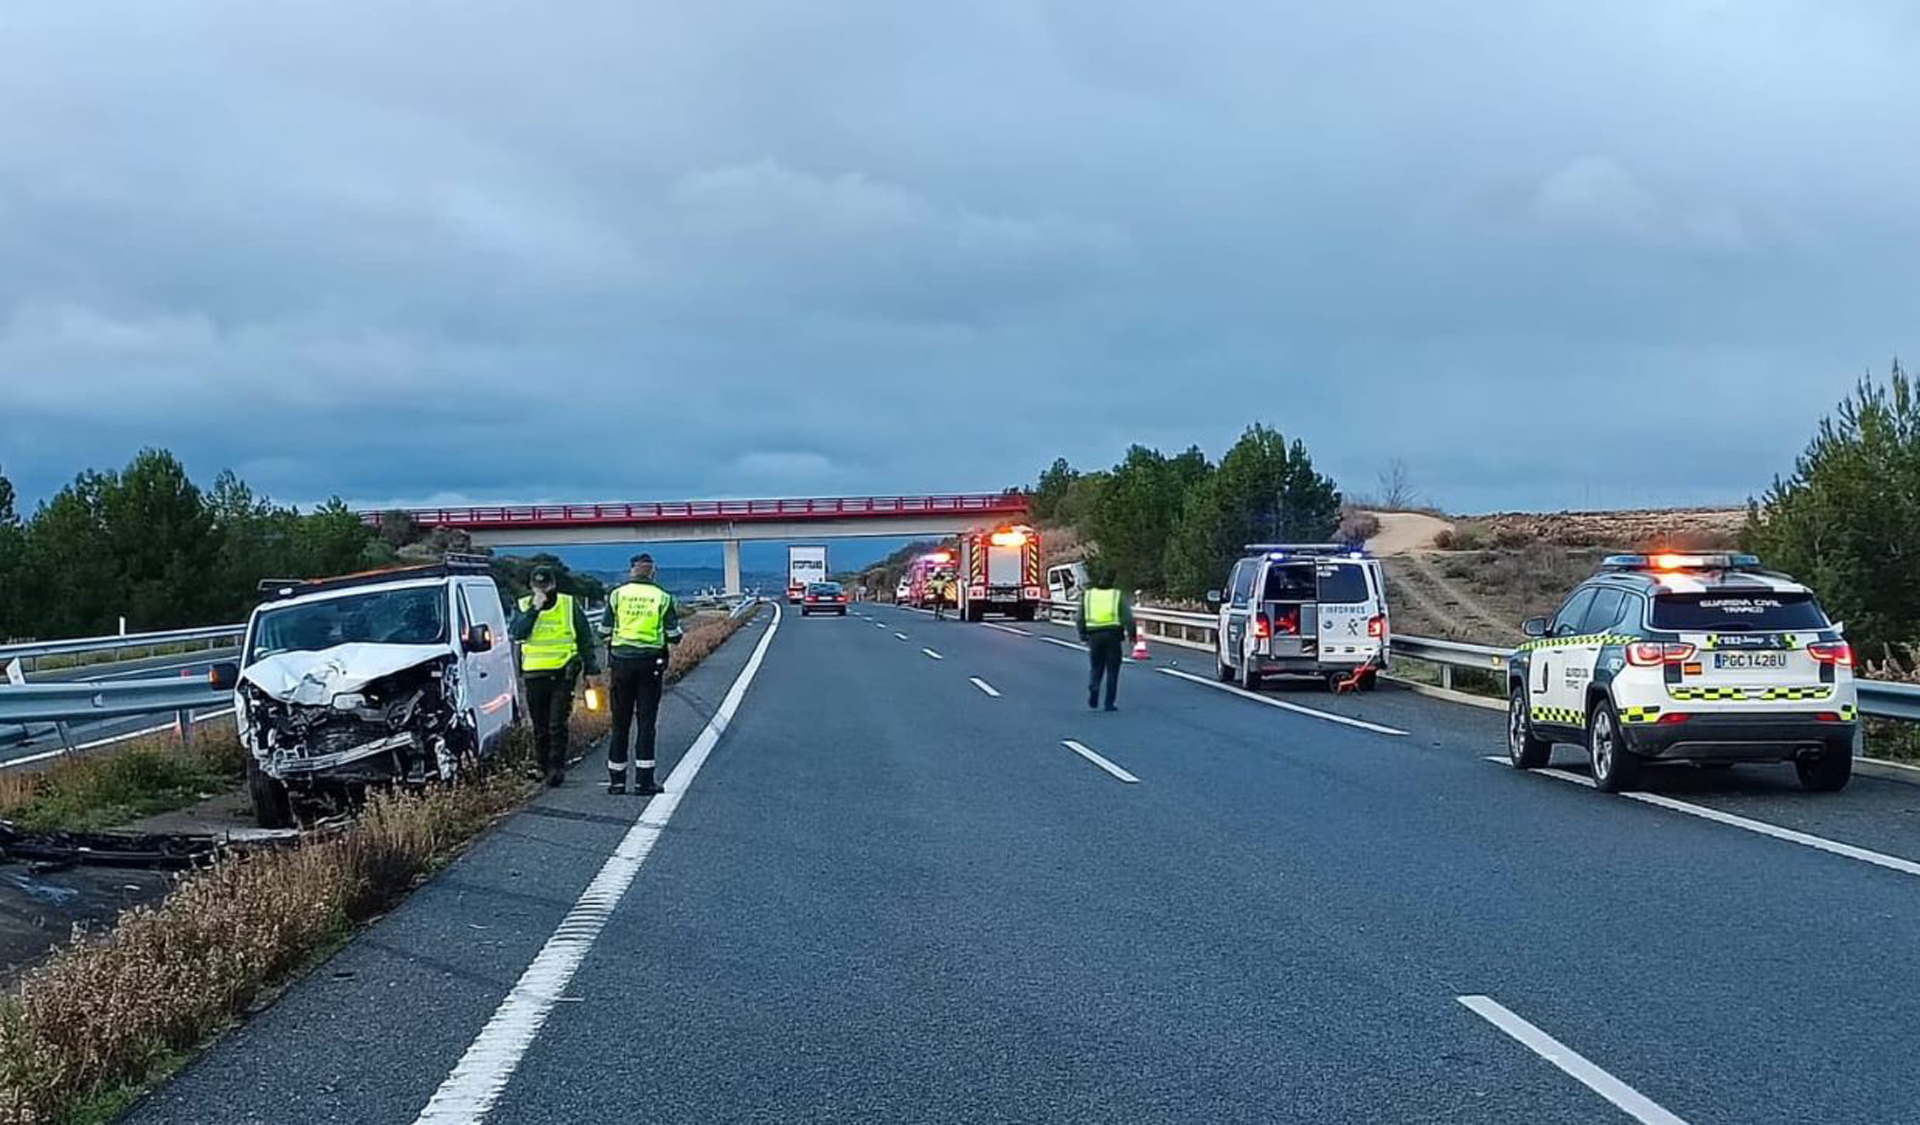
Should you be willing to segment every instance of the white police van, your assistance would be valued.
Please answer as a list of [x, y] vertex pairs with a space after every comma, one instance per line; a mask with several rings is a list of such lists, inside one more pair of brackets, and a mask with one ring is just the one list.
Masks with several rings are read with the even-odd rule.
[[1508, 740], [1511, 763], [1522, 770], [1545, 766], [1554, 742], [1578, 742], [1588, 750], [1596, 785], [1609, 792], [1633, 787], [1643, 760], [1688, 761], [1707, 765], [1792, 761], [1805, 789], [1837, 791], [1850, 779], [1857, 718], [1852, 649], [1807, 588], [1784, 575], [1763, 570], [1752, 554], [1615, 554], [1573, 592], [1553, 618], [1532, 618], [1522, 627], [1529, 640], [1510, 657]]
[[1378, 673], [1387, 667], [1390, 655], [1390, 631], [1383, 570], [1379, 560], [1341, 544], [1252, 544], [1232, 571], [1225, 590], [1208, 591], [1207, 604], [1218, 613], [1216, 658], [1218, 679], [1253, 690], [1269, 675], [1319, 676], [1336, 690], [1349, 686], [1371, 691]]

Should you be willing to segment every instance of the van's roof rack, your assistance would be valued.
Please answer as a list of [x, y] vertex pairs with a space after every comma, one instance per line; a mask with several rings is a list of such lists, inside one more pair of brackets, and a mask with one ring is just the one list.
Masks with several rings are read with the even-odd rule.
[[257, 588], [264, 600], [271, 601], [338, 589], [408, 580], [444, 577], [459, 574], [485, 574], [491, 571], [491, 558], [476, 554], [450, 553], [441, 561], [408, 566], [390, 567], [321, 578], [270, 578], [260, 580]]

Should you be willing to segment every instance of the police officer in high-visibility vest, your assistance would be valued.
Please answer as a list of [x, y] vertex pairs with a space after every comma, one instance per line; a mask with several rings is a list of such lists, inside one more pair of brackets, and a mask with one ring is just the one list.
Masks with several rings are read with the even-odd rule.
[[1086, 643], [1090, 658], [1090, 675], [1087, 700], [1089, 709], [1101, 706], [1100, 690], [1104, 679], [1104, 708], [1109, 711], [1116, 710], [1117, 685], [1126, 639], [1132, 635], [1135, 625], [1132, 608], [1124, 593], [1113, 585], [1110, 567], [1096, 567], [1096, 574], [1082, 593], [1076, 617], [1076, 629], [1082, 641]]
[[626, 790], [630, 731], [637, 723], [638, 733], [634, 739], [636, 792], [644, 796], [661, 792], [655, 781], [655, 734], [670, 646], [682, 637], [674, 597], [654, 582], [655, 569], [652, 557], [644, 553], [631, 559], [630, 580], [609, 593], [612, 730], [608, 750], [609, 794], [623, 794]]
[[537, 566], [530, 575], [531, 595], [519, 599], [518, 612], [508, 627], [511, 638], [521, 643], [520, 664], [526, 702], [532, 724], [536, 767], [549, 786], [560, 786], [569, 760], [569, 714], [579, 674], [597, 675], [594, 635], [582, 604], [571, 595], [558, 592], [555, 572], [548, 566]]

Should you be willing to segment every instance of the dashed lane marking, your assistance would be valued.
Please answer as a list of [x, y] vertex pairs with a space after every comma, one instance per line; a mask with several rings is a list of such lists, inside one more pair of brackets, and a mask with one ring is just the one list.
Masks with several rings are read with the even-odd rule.
[[943, 660], [944, 656], [931, 648], [923, 648], [922, 651], [926, 656], [935, 660]]
[[979, 677], [970, 677], [969, 679], [972, 684], [981, 691], [990, 697], [999, 698], [1002, 694], [988, 683]]
[[1504, 1033], [1611, 1103], [1626, 1114], [1645, 1125], [1687, 1125], [1684, 1120], [1668, 1111], [1536, 1026], [1489, 997], [1479, 995], [1457, 996], [1457, 1001]]
[[1294, 713], [1391, 736], [1406, 736], [1408, 732], [1397, 728], [1320, 710], [1263, 695], [1198, 675], [1171, 668], [1162, 668], [1162, 673]]
[[1139, 779], [1127, 771], [1079, 742], [1070, 739], [1062, 741], [1063, 745], [1124, 783], [1138, 783]]

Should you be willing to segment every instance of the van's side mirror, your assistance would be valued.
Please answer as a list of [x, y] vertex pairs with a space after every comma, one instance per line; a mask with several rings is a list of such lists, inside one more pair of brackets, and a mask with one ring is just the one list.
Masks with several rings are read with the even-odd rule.
[[475, 654], [489, 652], [493, 646], [493, 640], [490, 628], [487, 624], [475, 624], [467, 627], [462, 637], [462, 648], [465, 652]]
[[239, 666], [232, 662], [223, 662], [212, 665], [209, 671], [209, 681], [211, 689], [215, 691], [231, 691], [236, 687], [239, 677]]
[[1210, 610], [1218, 610], [1222, 605], [1224, 600], [1222, 591], [1217, 589], [1211, 589], [1206, 592], [1204, 600]]
[[1522, 625], [1523, 635], [1529, 638], [1542, 638], [1547, 635], [1548, 619], [1544, 616], [1528, 618]]

